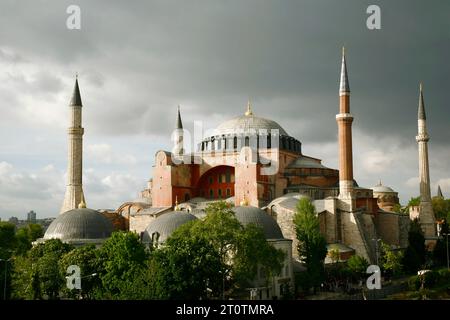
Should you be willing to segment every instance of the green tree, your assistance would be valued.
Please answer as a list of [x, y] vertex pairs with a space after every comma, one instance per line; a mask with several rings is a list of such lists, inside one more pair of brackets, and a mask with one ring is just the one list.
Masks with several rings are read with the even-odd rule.
[[418, 206], [420, 205], [420, 196], [416, 197], [411, 197], [407, 205], [407, 207]]
[[39, 298], [47, 296], [50, 299], [58, 299], [60, 292], [65, 284], [65, 280], [64, 276], [60, 271], [59, 263], [64, 255], [73, 249], [73, 246], [65, 243], [58, 239], [50, 239], [33, 247], [28, 253], [30, 266], [27, 268], [31, 274], [31, 287], [33, 297]]
[[96, 292], [96, 297], [108, 299], [129, 299], [126, 293], [133, 290], [133, 279], [139, 275], [144, 269], [148, 255], [144, 246], [140, 241], [139, 237], [135, 233], [119, 231], [113, 233], [111, 237], [104, 242], [98, 253], [100, 270], [98, 274], [102, 283], [101, 289]]
[[218, 271], [222, 269], [221, 259], [218, 253], [210, 243], [203, 238], [197, 238], [193, 237], [185, 238], [179, 234], [175, 234], [169, 238], [163, 247], [154, 251], [151, 258], [152, 277], [149, 283], [149, 294], [151, 298], [158, 299], [207, 299], [208, 288], [215, 292], [219, 291], [222, 286], [222, 277]]
[[[0, 293], [1, 299], [6, 299], [9, 297], [11, 289], [10, 287], [11, 281], [11, 272], [12, 268], [11, 263], [12, 254], [15, 249], [16, 245], [15, 230], [15, 225], [11, 223], [7, 222], [0, 222], [0, 281], [1, 295]], [[3, 290], [6, 286], [6, 297], [4, 297], [4, 292]], [[6, 280], [5, 277], [5, 273], [6, 275]]]
[[449, 222], [450, 216], [450, 199], [444, 199], [440, 197], [433, 197], [432, 200], [432, 205], [433, 209], [436, 219], [444, 219]]
[[51, 299], [57, 299], [61, 290], [62, 290], [65, 283], [65, 279], [60, 272], [59, 265], [59, 261], [60, 257], [55, 253], [48, 253], [38, 259], [37, 264], [37, 272], [39, 276], [41, 291]]
[[[218, 296], [222, 296], [222, 291], [230, 291], [246, 288], [248, 284], [255, 280], [258, 273], [258, 268], [264, 274], [267, 282], [273, 275], [280, 273], [283, 263], [284, 255], [282, 251], [275, 248], [270, 244], [266, 240], [262, 229], [252, 224], [243, 227], [236, 218], [233, 210], [227, 202], [221, 201], [209, 205], [206, 209], [207, 215], [203, 221], [198, 220], [180, 227], [171, 237], [176, 238], [192, 239], [191, 246], [200, 239], [206, 243], [209, 243], [220, 258], [220, 268], [215, 270], [219, 273], [221, 281], [220, 285], [221, 291], [214, 293]], [[210, 288], [218, 286], [214, 282], [217, 277], [210, 278]]]
[[423, 232], [417, 219], [416, 219], [410, 223], [410, 229], [408, 233], [408, 240], [409, 244], [405, 252], [402, 263], [404, 267], [406, 272], [414, 273], [421, 269], [425, 262], [426, 255], [425, 240]]
[[385, 272], [386, 276], [395, 276], [401, 274], [403, 266], [402, 264], [403, 254], [401, 251], [397, 251], [392, 249], [387, 243], [381, 242], [381, 256], [380, 258], [381, 266]]
[[0, 220], [0, 259], [7, 259], [11, 257], [16, 245], [15, 230], [15, 225], [11, 223], [7, 222], [1, 222]]
[[98, 257], [97, 250], [94, 245], [86, 245], [75, 249], [65, 254], [60, 261], [60, 271], [63, 276], [66, 276], [67, 268], [71, 265], [76, 265], [80, 267], [81, 285], [81, 290], [75, 289], [71, 290], [65, 287], [63, 291], [71, 297], [75, 297], [78, 295], [83, 299], [88, 299], [92, 298], [93, 292], [101, 286], [101, 282], [98, 275], [101, 271], [101, 265]]
[[441, 224], [441, 231], [440, 233], [441, 235], [438, 240], [435, 247], [434, 247], [432, 255], [434, 263], [435, 263], [440, 266], [447, 266], [447, 241], [449, 241], [449, 248], [450, 246], [450, 239], [445, 235], [449, 234], [450, 229], [447, 220], [444, 220], [444, 223]]
[[42, 238], [44, 234], [42, 227], [38, 224], [27, 224], [27, 225], [17, 230], [15, 237], [16, 237], [16, 254], [21, 255], [25, 254], [30, 250], [32, 246], [32, 242], [39, 238]]
[[366, 276], [366, 272], [368, 265], [369, 267], [369, 262], [363, 257], [356, 255], [350, 257], [347, 261], [347, 267], [349, 271], [356, 275], [360, 279]]
[[298, 247], [298, 251], [300, 259], [305, 264], [310, 281], [310, 284], [313, 288], [315, 294], [316, 289], [324, 279], [324, 260], [327, 253], [326, 240], [320, 232], [319, 220], [316, 213], [315, 208], [311, 201], [306, 198], [301, 198], [297, 205], [296, 212], [294, 216], [294, 222], [297, 238], [299, 242]]

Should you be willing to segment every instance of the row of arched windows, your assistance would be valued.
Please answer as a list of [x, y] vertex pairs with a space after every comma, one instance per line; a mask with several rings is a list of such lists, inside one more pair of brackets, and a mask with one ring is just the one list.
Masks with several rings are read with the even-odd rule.
[[204, 151], [227, 150], [225, 151], [237, 150], [245, 146], [251, 147], [255, 149], [262, 148], [278, 148], [284, 150], [301, 153], [301, 142], [289, 136], [279, 136], [281, 137], [266, 135], [253, 135], [251, 136], [214, 136], [205, 140], [199, 144], [199, 151]]

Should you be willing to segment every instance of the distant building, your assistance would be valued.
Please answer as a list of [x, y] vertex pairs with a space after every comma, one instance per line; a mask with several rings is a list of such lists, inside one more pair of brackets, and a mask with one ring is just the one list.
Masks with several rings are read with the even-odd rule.
[[10, 217], [8, 221], [11, 223], [12, 223], [17, 226], [19, 222], [19, 219], [16, 217]]
[[27, 213], [27, 222], [30, 223], [34, 223], [32, 224], [36, 223], [36, 211], [35, 213], [32, 209], [31, 211]]

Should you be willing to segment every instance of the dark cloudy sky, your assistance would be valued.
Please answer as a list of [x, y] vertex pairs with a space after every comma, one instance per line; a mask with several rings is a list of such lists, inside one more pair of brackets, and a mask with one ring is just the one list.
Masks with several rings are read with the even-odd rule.
[[[302, 141], [305, 154], [322, 158], [325, 165], [337, 168], [337, 129], [335, 118], [338, 108], [338, 84], [342, 44], [346, 45], [353, 114], [355, 177], [361, 186], [374, 186], [380, 179], [398, 192], [403, 203], [418, 193], [418, 173], [417, 146], [415, 140], [419, 82], [423, 80], [430, 144], [432, 195], [439, 183], [445, 195], [450, 196], [450, 105], [450, 1], [436, 1], [343, 1], [194, 0], [124, 1], [24, 1], [0, 0], [0, 218], [5, 219], [12, 215], [24, 218], [28, 210], [35, 210], [39, 217], [56, 215], [62, 203], [64, 191], [67, 147], [68, 106], [75, 76], [78, 71], [83, 104], [85, 134], [84, 187], [88, 205], [94, 208], [116, 208], [122, 202], [135, 198], [151, 176], [154, 154], [159, 149], [170, 149], [170, 134], [175, 122], [176, 106], [181, 104], [184, 127], [192, 130], [194, 121], [203, 121], [205, 129], [213, 128], [222, 121], [243, 113], [249, 97], [252, 101], [255, 114], [277, 121], [290, 134]], [[81, 30], [66, 29], [67, 7], [73, 3], [81, 7]], [[367, 30], [367, 8], [372, 3], [381, 7], [381, 30]]]

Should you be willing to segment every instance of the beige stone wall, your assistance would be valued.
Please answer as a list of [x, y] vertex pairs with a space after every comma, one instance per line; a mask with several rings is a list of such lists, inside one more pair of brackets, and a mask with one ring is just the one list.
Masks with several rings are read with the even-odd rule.
[[380, 213], [376, 216], [375, 221], [379, 238], [384, 242], [390, 245], [400, 246], [400, 240], [399, 219], [399, 215], [392, 213]]
[[129, 226], [129, 230], [132, 232], [136, 232], [139, 236], [141, 234], [140, 233], [145, 231], [145, 230], [149, 224], [149, 223], [155, 219], [155, 215], [144, 215], [136, 214], [138, 215], [130, 216]]
[[294, 226], [293, 219], [295, 212], [291, 210], [278, 206], [276, 207], [277, 213], [270, 213], [274, 218], [277, 222], [282, 232], [284, 238], [292, 240], [292, 255], [298, 259], [298, 250], [297, 252], [298, 241], [296, 237], [295, 227]]
[[260, 288], [261, 294], [258, 292], [256, 296], [257, 300], [261, 296], [265, 300], [270, 300], [275, 296], [279, 299], [282, 297], [280, 287], [283, 284], [288, 284], [291, 288], [292, 291], [294, 288], [293, 259], [292, 261], [292, 245], [290, 240], [268, 240], [269, 243], [277, 249], [281, 250], [285, 253], [285, 257], [280, 275], [273, 277], [269, 282], [269, 293], [265, 287], [267, 286], [266, 278], [258, 272], [255, 281], [253, 281], [253, 287]]
[[349, 246], [354, 249], [356, 254], [363, 257], [369, 261], [372, 261], [368, 246], [364, 237], [364, 229], [369, 230], [370, 222], [363, 218], [362, 224], [361, 221], [357, 221], [357, 213], [349, 212], [341, 212], [342, 241], [345, 245]]

